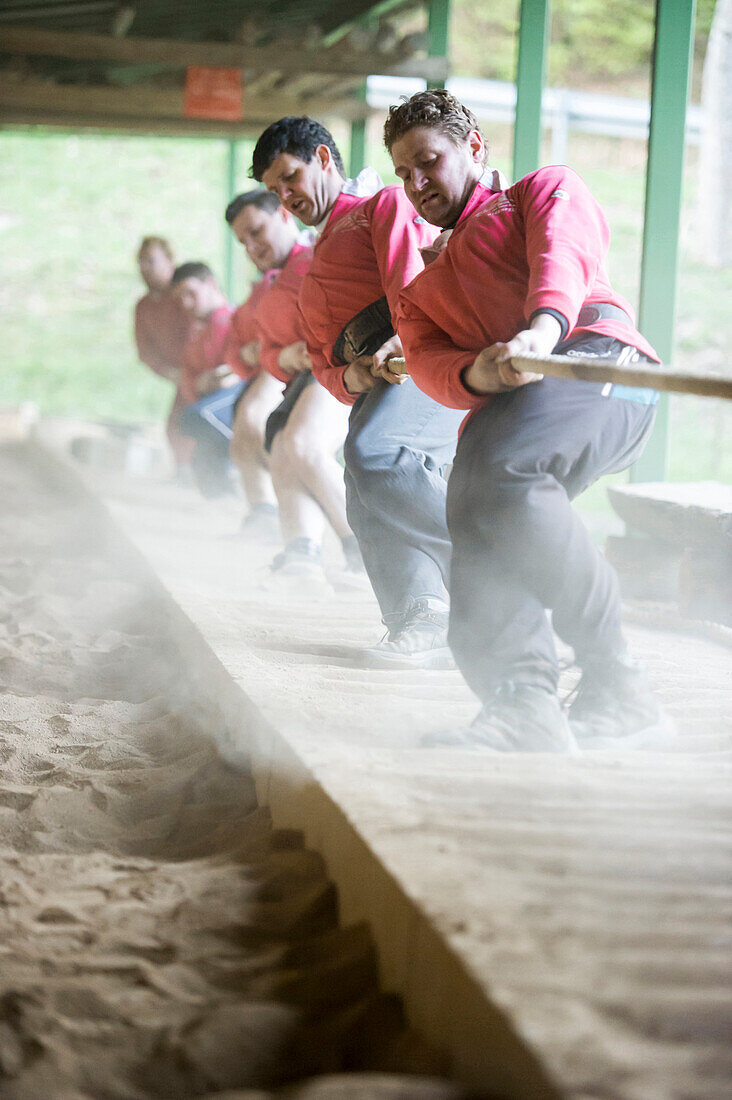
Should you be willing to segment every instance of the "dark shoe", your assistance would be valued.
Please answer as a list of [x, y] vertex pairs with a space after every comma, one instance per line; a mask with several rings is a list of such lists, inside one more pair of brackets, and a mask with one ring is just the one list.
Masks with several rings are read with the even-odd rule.
[[648, 682], [643, 667], [627, 655], [622, 654], [586, 662], [574, 697], [569, 708], [570, 725], [580, 746], [586, 750], [656, 748], [674, 739], [676, 732], [673, 722], [663, 711]]
[[444, 601], [431, 597], [420, 597], [411, 601], [406, 611], [391, 625], [387, 635], [376, 645], [364, 650], [364, 662], [373, 667], [446, 669], [455, 667], [447, 641], [449, 610]]
[[424, 747], [444, 747], [501, 752], [576, 754], [577, 746], [558, 696], [552, 692], [526, 684], [508, 682], [499, 686], [492, 700], [485, 704], [470, 726], [455, 730], [426, 736], [422, 741]]

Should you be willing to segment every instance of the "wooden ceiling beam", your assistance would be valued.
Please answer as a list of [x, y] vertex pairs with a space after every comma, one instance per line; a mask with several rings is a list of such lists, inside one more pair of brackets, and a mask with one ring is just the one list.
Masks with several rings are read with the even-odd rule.
[[[183, 90], [163, 89], [141, 85], [120, 89], [103, 86], [63, 85], [35, 80], [17, 79], [0, 74], [0, 122], [4, 111], [25, 110], [57, 116], [61, 114], [93, 115], [107, 118], [111, 124], [117, 119], [132, 117], [163, 121], [185, 119], [183, 108]], [[289, 97], [281, 92], [260, 99], [243, 95], [244, 121], [254, 118], [270, 122], [288, 114], [302, 113], [303, 101], [297, 96]], [[325, 99], [315, 97], [306, 101], [307, 113], [320, 117], [359, 118], [368, 114], [368, 106], [358, 99], [337, 98]]]
[[441, 80], [446, 72], [444, 59], [432, 57], [400, 59], [393, 55], [369, 54], [333, 48], [307, 50], [275, 46], [254, 47], [233, 43], [197, 42], [174, 39], [133, 37], [121, 38], [105, 35], [41, 30], [35, 28], [3, 26], [0, 41], [0, 52], [15, 55], [56, 57], [66, 59], [100, 61], [134, 65], [159, 64], [179, 68], [195, 65], [223, 66], [264, 71], [271, 69], [287, 74], [318, 72], [359, 78], [374, 74], [385, 75], [419, 76], [429, 80]]
[[99, 133], [111, 134], [123, 133], [154, 137], [183, 136], [234, 139], [256, 138], [271, 120], [268, 116], [261, 119], [248, 118], [239, 123], [231, 123], [184, 118], [176, 119], [151, 119], [147, 117], [111, 117], [89, 113], [35, 111], [31, 109], [0, 108], [0, 130], [35, 127], [68, 133], [83, 130], [92, 130]]

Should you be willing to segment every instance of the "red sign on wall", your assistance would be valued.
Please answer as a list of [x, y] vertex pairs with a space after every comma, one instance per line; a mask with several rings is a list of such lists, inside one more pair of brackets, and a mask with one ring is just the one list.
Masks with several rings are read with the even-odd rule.
[[184, 98], [184, 113], [185, 117], [235, 121], [241, 120], [243, 116], [242, 96], [243, 92], [241, 70], [234, 68], [199, 66], [189, 66], [186, 71]]

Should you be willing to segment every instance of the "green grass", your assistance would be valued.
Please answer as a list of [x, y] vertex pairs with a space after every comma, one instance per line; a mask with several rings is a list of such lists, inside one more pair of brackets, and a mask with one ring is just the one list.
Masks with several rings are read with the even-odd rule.
[[[161, 416], [170, 401], [170, 387], [138, 363], [131, 337], [132, 309], [142, 291], [134, 258], [139, 240], [147, 234], [168, 236], [179, 259], [203, 259], [220, 273], [223, 265], [226, 143], [218, 141], [11, 133], [0, 134], [0, 248], [2, 252], [1, 306], [4, 319], [5, 347], [0, 373], [4, 404], [35, 400], [44, 413], [143, 418]], [[240, 257], [238, 276], [243, 297], [246, 284], [243, 262]]]
[[[224, 252], [227, 144], [223, 141], [0, 131], [0, 290], [4, 343], [0, 367], [3, 405], [34, 400], [46, 414], [143, 419], [161, 418], [170, 403], [171, 387], [138, 364], [131, 337], [132, 308], [141, 291], [134, 256], [140, 237], [150, 233], [168, 236], [179, 259], [203, 259], [221, 274]], [[645, 156], [642, 143], [572, 135], [568, 159], [586, 180], [607, 211], [612, 233], [609, 269], [614, 285], [633, 302], [637, 303], [642, 229]], [[728, 369], [732, 325], [724, 303], [730, 301], [732, 270], [711, 271], [694, 254], [695, 158], [690, 155], [686, 178], [678, 300], [676, 366]], [[672, 398], [670, 475], [673, 479], [732, 478], [732, 457], [728, 442], [732, 420], [728, 404], [701, 399]], [[510, 172], [510, 128], [495, 126], [490, 133], [492, 164]], [[373, 124], [369, 140], [375, 163], [388, 183], [394, 180], [386, 153], [379, 148], [379, 125]], [[235, 279], [239, 298], [244, 298], [252, 273], [237, 246]], [[240, 155], [238, 189], [247, 188], [248, 148]], [[604, 507], [602, 492], [589, 493], [586, 506]]]

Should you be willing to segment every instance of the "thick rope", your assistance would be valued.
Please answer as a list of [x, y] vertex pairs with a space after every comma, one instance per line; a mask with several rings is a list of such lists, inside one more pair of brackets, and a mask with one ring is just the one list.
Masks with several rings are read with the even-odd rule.
[[[563, 378], [595, 382], [617, 384], [638, 388], [651, 388], [661, 391], [727, 399], [732, 399], [732, 379], [719, 374], [709, 374], [682, 372], [646, 363], [632, 366], [622, 365], [611, 361], [558, 355], [539, 356], [526, 355], [512, 357], [512, 366], [523, 371]], [[398, 374], [409, 374], [404, 358], [395, 357], [388, 360], [389, 369]]]

